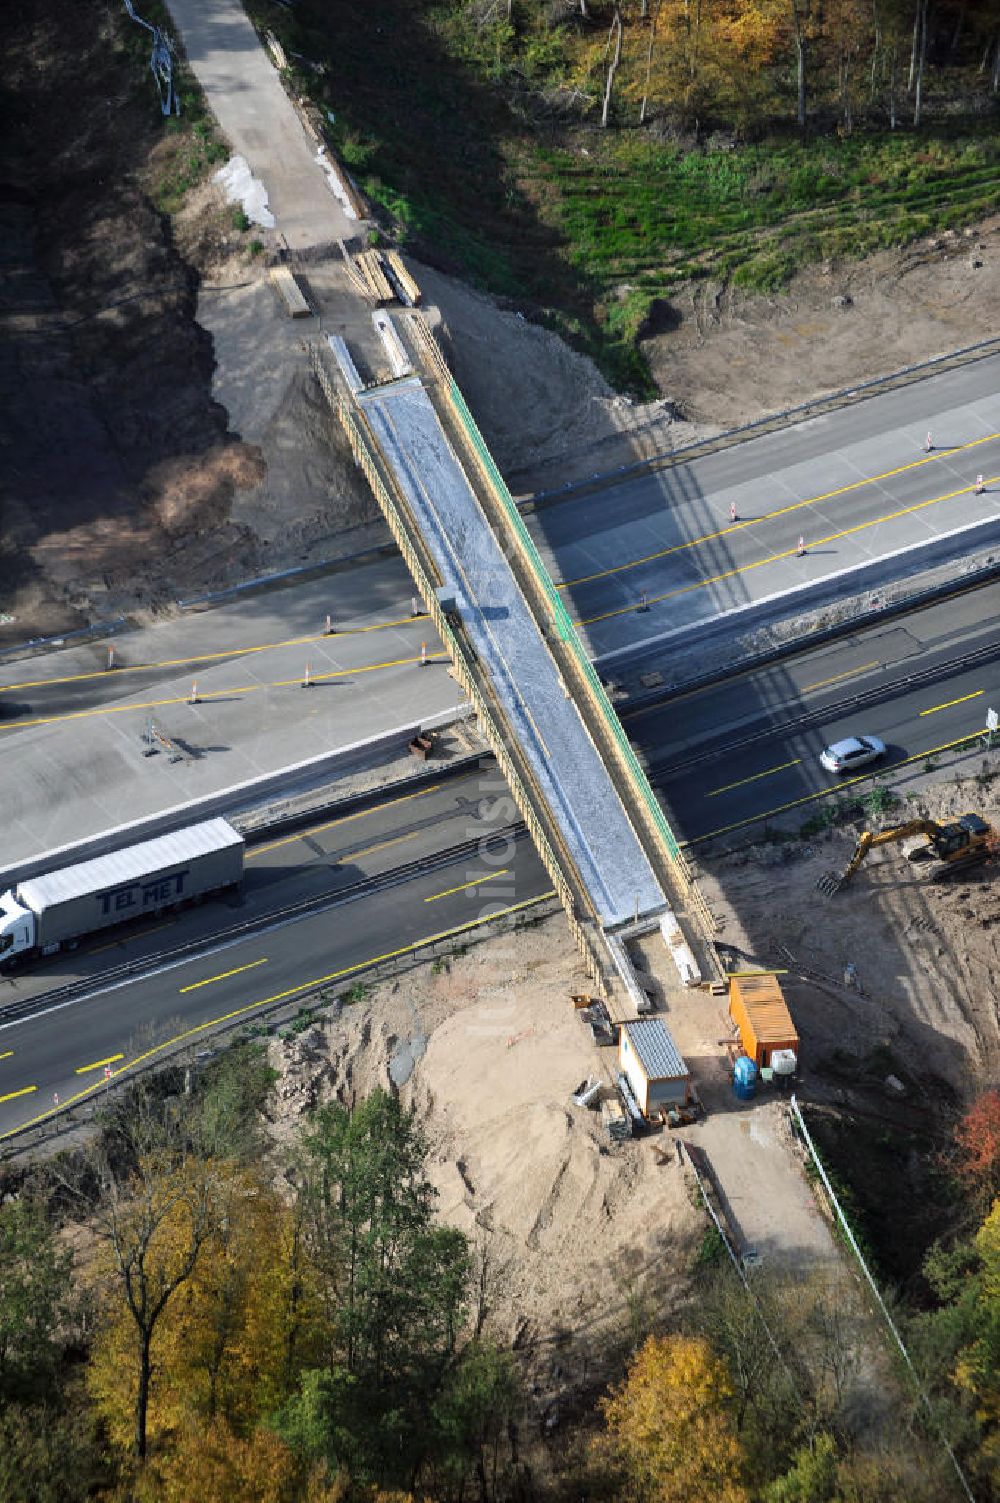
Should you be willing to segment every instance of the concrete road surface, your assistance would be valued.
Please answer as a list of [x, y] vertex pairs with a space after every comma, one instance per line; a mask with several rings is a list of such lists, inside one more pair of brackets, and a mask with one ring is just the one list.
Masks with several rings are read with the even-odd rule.
[[168, 7], [180, 32], [188, 60], [234, 153], [246, 158], [255, 176], [263, 181], [277, 228], [292, 250], [300, 251], [350, 240], [358, 231], [358, 221], [348, 217], [332, 190], [324, 172], [316, 159], [317, 147], [307, 136], [268, 55], [264, 51], [239, 0], [168, 0]]
[[[773, 615], [807, 610], [810, 594], [850, 594], [873, 585], [856, 581], [857, 571], [882, 559], [881, 576], [888, 581], [919, 554], [922, 568], [1000, 539], [1000, 402], [1000, 357], [994, 356], [692, 461], [638, 476], [539, 509], [527, 523], [592, 653], [618, 671], [642, 643], [665, 639], [679, 645], [728, 612], [734, 631], [745, 628], [747, 609], [767, 602]], [[979, 474], [984, 476], [985, 494], [975, 493]], [[925, 450], [929, 430], [934, 448]]]

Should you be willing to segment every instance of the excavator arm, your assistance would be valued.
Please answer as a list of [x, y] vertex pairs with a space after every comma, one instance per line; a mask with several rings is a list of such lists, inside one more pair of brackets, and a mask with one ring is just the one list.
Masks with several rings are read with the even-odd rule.
[[864, 831], [859, 838], [854, 852], [847, 866], [840, 875], [830, 873], [820, 881], [821, 890], [834, 893], [851, 881], [873, 847], [903, 840], [915, 835], [926, 834], [931, 841], [941, 833], [940, 826], [928, 819], [917, 819], [876, 832]]
[[859, 839], [854, 853], [840, 880], [841, 887], [850, 881], [872, 848], [889, 843], [901, 841], [916, 835], [925, 834], [931, 841], [941, 833], [940, 826], [933, 821], [926, 819], [918, 819], [877, 832], [864, 831]]

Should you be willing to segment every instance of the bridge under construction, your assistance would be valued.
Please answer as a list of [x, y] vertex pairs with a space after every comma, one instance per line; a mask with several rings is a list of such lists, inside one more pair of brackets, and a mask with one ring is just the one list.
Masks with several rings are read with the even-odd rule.
[[311, 349], [314, 370], [346, 433], [402, 554], [557, 891], [590, 972], [619, 1017], [634, 1016], [643, 1001], [622, 941], [660, 925], [683, 980], [691, 985], [713, 964], [710, 936], [712, 921], [672, 831], [481, 435], [422, 315], [412, 310], [392, 320], [384, 310], [374, 316], [394, 378], [366, 385], [345, 342], [335, 337]]

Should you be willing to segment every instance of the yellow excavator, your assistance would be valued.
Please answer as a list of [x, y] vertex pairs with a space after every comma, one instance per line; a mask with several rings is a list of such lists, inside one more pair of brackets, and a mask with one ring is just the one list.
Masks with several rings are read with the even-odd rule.
[[929, 819], [918, 819], [877, 832], [865, 831], [860, 835], [852, 858], [842, 873], [827, 873], [817, 884], [822, 891], [832, 895], [850, 882], [873, 847], [924, 835], [925, 840], [906, 853], [911, 862], [936, 862], [930, 876], [930, 881], [940, 881], [989, 859], [993, 854], [997, 843], [994, 829], [975, 813], [966, 813], [951, 823], [943, 825]]

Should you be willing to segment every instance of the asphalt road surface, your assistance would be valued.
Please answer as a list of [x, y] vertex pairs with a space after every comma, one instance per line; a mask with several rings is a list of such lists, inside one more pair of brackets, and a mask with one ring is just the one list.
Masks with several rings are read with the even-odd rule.
[[[859, 633], [826, 648], [801, 654], [762, 671], [737, 675], [726, 683], [628, 715], [625, 728], [648, 762], [653, 781], [665, 793], [677, 837], [694, 844], [737, 832], [762, 819], [793, 811], [805, 822], [823, 797], [848, 787], [868, 791], [875, 775], [891, 784], [893, 771], [914, 770], [985, 730], [988, 708], [1000, 709], [1000, 585], [989, 586]], [[852, 778], [828, 774], [817, 760], [823, 747], [848, 735], [872, 733], [888, 744], [887, 758]], [[981, 656], [973, 665], [963, 666], [961, 660], [974, 652]]]
[[[243, 899], [204, 905], [151, 928], [123, 929], [0, 983], [0, 1008], [78, 980], [93, 982], [87, 995], [19, 1023], [0, 1026], [0, 1136], [55, 1109], [105, 1086], [105, 1069], [118, 1081], [137, 1061], [184, 1038], [193, 1043], [219, 1021], [245, 1015], [276, 998], [291, 1000], [311, 986], [360, 974], [373, 963], [499, 909], [530, 905], [550, 886], [528, 839], [510, 840], [517, 813], [495, 768], [485, 766], [268, 839], [250, 849]], [[804, 820], [819, 799], [849, 782], [826, 775], [816, 759], [823, 744], [859, 730], [879, 734], [891, 747], [884, 771], [916, 764], [983, 728], [986, 708], [1000, 700], [1000, 584], [958, 597], [827, 648], [632, 715], [627, 725], [666, 794], [678, 833], [694, 844], [788, 810], [801, 810]], [[152, 975], [103, 990], [105, 970], [194, 940], [205, 942], [206, 951]], [[294, 902], [327, 897], [336, 905], [297, 921], [267, 918]], [[406, 880], [359, 896], [349, 890], [407, 864]], [[249, 937], [220, 942], [220, 932], [250, 919], [263, 926]], [[985, 661], [956, 669], [955, 658], [984, 650]], [[858, 712], [850, 701], [870, 692], [875, 702]], [[437, 854], [442, 864], [421, 872]]]
[[[133, 1066], [186, 1040], [194, 1046], [211, 1028], [281, 999], [291, 1002], [311, 988], [362, 974], [376, 960], [397, 956], [453, 929], [480, 925], [496, 912], [530, 907], [552, 888], [528, 838], [505, 833], [518, 817], [501, 778], [490, 766], [336, 820], [322, 821], [249, 849], [245, 899], [238, 907], [217, 901], [179, 916], [164, 928], [103, 934], [71, 955], [38, 962], [32, 971], [0, 983], [0, 1007], [35, 995], [40, 1009], [24, 1021], [0, 1025], [0, 1136], [119, 1081]], [[136, 979], [109, 987], [100, 981], [103, 969], [200, 936], [207, 941], [204, 951]], [[449, 859], [429, 871], [411, 871], [405, 883], [358, 896], [347, 893], [362, 877], [384, 873], [401, 862], [416, 863], [450, 849]], [[333, 905], [302, 919], [267, 919], [268, 912], [297, 900], [326, 894]], [[46, 1007], [40, 994], [80, 977], [93, 979], [93, 989], [75, 1000]], [[249, 936], [212, 945], [212, 933], [253, 916], [263, 925]]]

